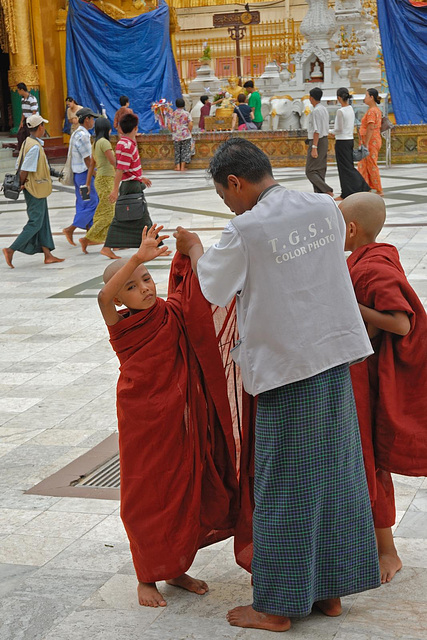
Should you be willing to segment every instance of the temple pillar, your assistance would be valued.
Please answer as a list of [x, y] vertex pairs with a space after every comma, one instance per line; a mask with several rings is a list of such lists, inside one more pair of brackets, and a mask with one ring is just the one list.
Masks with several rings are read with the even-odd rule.
[[29, 0], [15, 0], [13, 7], [13, 16], [14, 28], [16, 39], [16, 51], [10, 54], [10, 69], [8, 75], [8, 79], [11, 92], [11, 97], [14, 127], [11, 132], [16, 133], [20, 123], [22, 111], [21, 110], [21, 99], [17, 91], [16, 85], [20, 82], [24, 82], [32, 93], [39, 99], [39, 91], [40, 87], [38, 71], [34, 61], [34, 55], [32, 39], [32, 29]]

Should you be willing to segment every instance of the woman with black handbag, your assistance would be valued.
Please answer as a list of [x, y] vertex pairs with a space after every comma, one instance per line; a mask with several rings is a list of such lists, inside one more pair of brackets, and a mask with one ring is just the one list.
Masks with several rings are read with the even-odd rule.
[[339, 88], [337, 91], [337, 99], [340, 105], [336, 113], [334, 128], [331, 132], [335, 137], [335, 153], [341, 188], [341, 196], [334, 199], [340, 201], [353, 193], [365, 191], [370, 191], [370, 187], [354, 166], [353, 152], [354, 146], [354, 126], [355, 118], [354, 111], [350, 103], [350, 95], [347, 88]]

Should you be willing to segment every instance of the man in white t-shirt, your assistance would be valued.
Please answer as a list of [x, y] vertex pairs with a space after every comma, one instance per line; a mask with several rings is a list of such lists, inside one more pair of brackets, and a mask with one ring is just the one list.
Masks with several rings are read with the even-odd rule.
[[313, 108], [312, 112], [310, 113], [307, 127], [308, 141], [308, 147], [306, 165], [306, 176], [312, 184], [315, 193], [325, 193], [333, 197], [333, 188], [328, 185], [325, 181], [327, 166], [328, 138], [329, 128], [329, 116], [328, 111], [325, 106], [320, 103], [323, 93], [320, 88], [316, 87], [309, 91], [309, 98]]
[[255, 470], [252, 567], [254, 590], [253, 604], [231, 610], [226, 617], [231, 625], [281, 631], [289, 629], [291, 617], [306, 617], [315, 604], [325, 615], [335, 616], [341, 613], [340, 597], [380, 586], [377, 552], [349, 369], [349, 365], [370, 355], [372, 350], [355, 298], [344, 255], [345, 225], [338, 207], [329, 196], [289, 191], [274, 180], [268, 157], [248, 140], [232, 137], [219, 148], [209, 166], [217, 193], [237, 216], [226, 227], [219, 242], [205, 252], [198, 236], [178, 226], [176, 234], [178, 250], [190, 257], [204, 296], [212, 303], [223, 307], [235, 297], [240, 339], [232, 354], [240, 368], [245, 391], [258, 397], [255, 440]]

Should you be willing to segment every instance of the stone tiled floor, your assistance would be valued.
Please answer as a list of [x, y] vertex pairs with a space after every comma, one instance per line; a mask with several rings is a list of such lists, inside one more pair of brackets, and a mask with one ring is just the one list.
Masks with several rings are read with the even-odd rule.
[[[0, 640], [129, 640], [234, 639], [257, 640], [269, 636], [268, 632], [231, 628], [223, 618], [229, 607], [251, 601], [249, 576], [235, 564], [230, 541], [200, 551], [191, 572], [209, 581], [210, 593], [201, 598], [161, 584], [169, 605], [165, 610], [146, 610], [137, 605], [132, 564], [116, 501], [27, 495], [23, 492], [100, 443], [116, 429], [114, 388], [118, 369], [95, 301], [106, 261], [94, 246], [87, 257], [67, 243], [59, 231], [73, 220], [73, 197], [69, 189], [55, 190], [48, 202], [58, 255], [67, 259], [63, 264], [44, 266], [40, 256], [15, 255], [13, 272], [0, 262], [2, 292], [0, 326], [0, 590]], [[286, 637], [315, 640], [427, 640], [427, 480], [395, 476], [399, 524], [394, 532], [405, 567], [392, 583], [374, 591], [344, 599], [344, 615], [330, 620], [317, 613], [296, 623]], [[397, 166], [381, 171], [389, 216], [380, 238], [397, 246], [410, 281], [426, 305], [427, 301], [427, 166]], [[172, 230], [179, 224], [198, 231], [206, 247], [215, 241], [230, 214], [200, 170], [181, 175], [168, 171], [152, 173], [153, 186], [147, 195], [152, 218]], [[2, 246], [8, 246], [26, 220], [23, 199], [15, 203], [0, 199], [0, 233]], [[275, 176], [289, 188], [310, 191], [302, 169], [276, 169]], [[160, 294], [166, 294], [169, 257], [151, 265]], [[331, 166], [327, 175], [338, 194], [337, 169]]]

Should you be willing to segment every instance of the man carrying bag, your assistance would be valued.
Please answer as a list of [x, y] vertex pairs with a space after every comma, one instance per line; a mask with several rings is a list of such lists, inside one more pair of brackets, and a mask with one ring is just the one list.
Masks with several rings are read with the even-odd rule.
[[138, 116], [133, 113], [126, 113], [119, 122], [123, 134], [116, 146], [116, 171], [114, 187], [109, 197], [110, 202], [116, 203], [115, 216], [110, 226], [104, 246], [111, 248], [136, 248], [140, 247], [142, 231], [146, 225], [149, 229], [152, 225], [143, 191], [147, 187], [151, 187], [151, 181], [143, 176], [136, 136], [138, 132]]
[[54, 256], [51, 252], [55, 247], [52, 236], [47, 205], [47, 197], [52, 193], [52, 184], [49, 165], [43, 148], [44, 144], [42, 138], [45, 132], [44, 123], [49, 122], [38, 115], [31, 115], [26, 121], [30, 134], [21, 148], [20, 154], [18, 158], [20, 184], [23, 191], [27, 207], [28, 222], [11, 246], [2, 250], [7, 264], [10, 268], [14, 268], [12, 262], [14, 252], [18, 251], [31, 255], [43, 252], [45, 265], [64, 261]]

